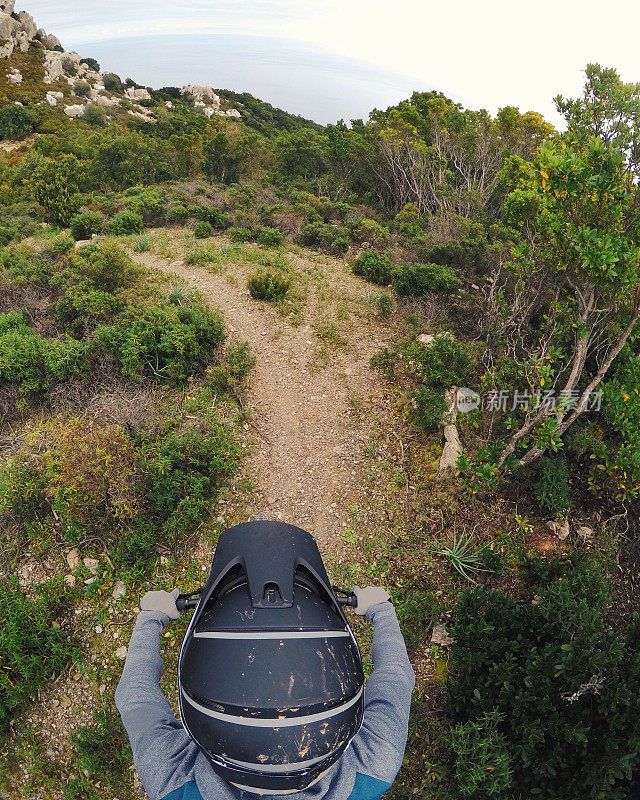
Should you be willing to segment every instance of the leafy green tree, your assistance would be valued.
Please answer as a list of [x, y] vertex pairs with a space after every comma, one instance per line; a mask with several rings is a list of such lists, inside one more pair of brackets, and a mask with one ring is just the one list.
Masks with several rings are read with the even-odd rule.
[[0, 108], [0, 140], [5, 139], [15, 139], [23, 137], [32, 132], [37, 126], [40, 120], [40, 116], [36, 110], [13, 104]]
[[640, 85], [624, 85], [615, 71], [589, 65], [584, 95], [576, 100], [555, 99], [567, 122], [567, 131], [555, 139], [544, 143], [531, 168], [523, 167], [505, 204], [506, 219], [519, 228], [522, 242], [503, 271], [507, 291], [497, 293], [489, 309], [490, 346], [507, 347], [517, 354], [521, 380], [533, 394], [554, 389], [563, 400], [554, 408], [551, 403], [531, 403], [497, 462], [525, 465], [540, 457], [547, 449], [558, 450], [567, 431], [586, 410], [591, 399], [632, 334], [640, 316], [640, 247], [638, 241], [638, 180], [640, 172]]

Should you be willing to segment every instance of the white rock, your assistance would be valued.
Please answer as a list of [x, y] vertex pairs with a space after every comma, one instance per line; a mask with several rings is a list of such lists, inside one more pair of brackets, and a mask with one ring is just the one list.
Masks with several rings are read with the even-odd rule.
[[75, 546], [67, 555], [66, 557], [70, 570], [74, 570], [78, 567], [81, 562], [81, 558], [79, 549]]
[[0, 0], [0, 12], [5, 14], [10, 15], [14, 13], [15, 4], [15, 0]]
[[232, 108], [228, 110], [227, 109], [226, 115], [227, 117], [232, 118], [241, 118], [241, 113], [238, 109]]
[[70, 574], [66, 574], [64, 578], [66, 585], [70, 588], [74, 588], [76, 584], [76, 579], [75, 575]]
[[126, 595], [126, 587], [123, 581], [117, 581], [114, 588], [112, 595], [115, 600], [120, 599]]
[[95, 633], [99, 635], [100, 634], [103, 632], [103, 628], [102, 625], [97, 625], [95, 628]]
[[116, 650], [114, 654], [118, 659], [123, 660], [126, 658], [127, 654], [127, 647], [125, 646], [121, 646]]
[[422, 344], [426, 345], [430, 345], [434, 340], [435, 336], [428, 334], [421, 334], [417, 337], [417, 341]]
[[192, 85], [182, 86], [181, 93], [183, 95], [191, 95], [195, 100], [200, 101], [208, 100], [216, 102], [219, 104], [220, 100], [218, 96], [215, 92], [212, 87], [208, 86]]
[[458, 458], [463, 451], [456, 425], [445, 425], [444, 429], [445, 443], [439, 463], [439, 471], [442, 472], [448, 470], [455, 470]]
[[94, 558], [87, 557], [83, 559], [84, 566], [89, 570], [92, 575], [94, 575], [97, 573], [99, 565], [99, 560]]
[[90, 585], [97, 581], [98, 580], [97, 576], [96, 576], [89, 578], [84, 581], [85, 585]]
[[81, 105], [72, 105], [65, 107], [64, 112], [66, 115], [72, 118], [78, 118], [83, 116], [85, 111], [85, 106]]
[[9, 82], [15, 85], [21, 85], [23, 81], [23, 75], [18, 69], [14, 68], [10, 72], [6, 74], [6, 76]]
[[119, 99], [113, 99], [103, 95], [99, 95], [93, 100], [94, 104], [99, 106], [106, 107], [111, 107], [119, 104]]
[[131, 87], [125, 90], [125, 97], [130, 100], [136, 102], [142, 100], [150, 100], [151, 96], [147, 89], [142, 88], [138, 89]]
[[568, 519], [561, 519], [559, 520], [552, 520], [547, 522], [547, 526], [562, 542], [569, 536], [570, 528]]
[[47, 34], [45, 30], [41, 28], [37, 32], [37, 36], [40, 41], [44, 47], [48, 50], [54, 50], [54, 48], [61, 46], [60, 40], [55, 36], [51, 34]]
[[20, 27], [20, 31], [27, 35], [28, 41], [31, 41], [36, 35], [38, 30], [36, 25], [32, 16], [25, 11], [20, 11], [17, 16], [18, 22]]
[[45, 101], [52, 107], [57, 107], [58, 101], [64, 98], [64, 94], [61, 92], [48, 92], [45, 97]]
[[207, 107], [203, 109], [203, 111], [204, 115], [208, 118], [210, 118], [214, 116], [216, 112], [215, 112], [213, 108]]
[[166, 100], [165, 105], [167, 109], [171, 109], [173, 108], [173, 104], [171, 101], [167, 101]]
[[196, 108], [203, 108], [205, 107], [205, 103], [204, 102], [200, 100], [196, 100], [194, 104]]
[[450, 646], [454, 640], [448, 633], [444, 625], [438, 625], [434, 626], [430, 643], [445, 647]]
[[581, 526], [576, 529], [577, 536], [580, 540], [585, 541], [592, 538], [594, 532], [593, 529], [587, 526]]

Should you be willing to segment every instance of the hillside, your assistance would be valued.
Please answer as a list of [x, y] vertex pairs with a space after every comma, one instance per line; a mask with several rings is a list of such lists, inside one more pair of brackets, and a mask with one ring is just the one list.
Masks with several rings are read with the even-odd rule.
[[[384, 584], [391, 592], [417, 678], [405, 761], [389, 799], [460, 800], [465, 797], [627, 800], [638, 792], [640, 676], [637, 518], [640, 474], [638, 159], [635, 152], [640, 93], [611, 70], [590, 64], [582, 97], [556, 100], [568, 128], [560, 134], [537, 113], [505, 105], [496, 116], [462, 106], [438, 92], [421, 93], [353, 125], [318, 126], [250, 96], [204, 86], [147, 88], [63, 47], [10, 2], [0, 0], [0, 792], [8, 800], [140, 800], [144, 797], [113, 701], [140, 596], [150, 588], [193, 590], [202, 584], [221, 530], [259, 514], [295, 523], [314, 533], [336, 585]], [[175, 704], [176, 658], [188, 621], [185, 614], [163, 633], [163, 689]], [[371, 629], [361, 618], [352, 618], [369, 672]]]

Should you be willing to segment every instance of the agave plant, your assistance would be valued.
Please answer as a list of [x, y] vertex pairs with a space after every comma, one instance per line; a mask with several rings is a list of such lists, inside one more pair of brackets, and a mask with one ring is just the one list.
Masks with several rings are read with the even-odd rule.
[[439, 551], [439, 554], [447, 558], [454, 570], [467, 580], [475, 584], [478, 582], [472, 577], [481, 572], [488, 571], [482, 566], [483, 562], [482, 553], [483, 548], [477, 548], [474, 543], [472, 536], [464, 531], [460, 536], [456, 535], [452, 546]]

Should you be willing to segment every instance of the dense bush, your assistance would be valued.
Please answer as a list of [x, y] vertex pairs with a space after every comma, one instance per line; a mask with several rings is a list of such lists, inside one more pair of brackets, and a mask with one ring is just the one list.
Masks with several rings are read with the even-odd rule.
[[104, 218], [99, 212], [93, 211], [88, 211], [75, 215], [70, 222], [70, 227], [72, 235], [76, 241], [90, 239], [92, 235], [102, 233], [104, 226]]
[[41, 588], [38, 599], [29, 599], [19, 590], [16, 579], [0, 578], [0, 684], [0, 738], [8, 732], [9, 724], [21, 707], [30, 699], [36, 697], [39, 691], [62, 670], [75, 654], [75, 649], [62, 629], [51, 624], [57, 620], [63, 598], [63, 591], [52, 584]]
[[339, 232], [334, 226], [320, 221], [315, 221], [306, 224], [303, 226], [299, 236], [300, 243], [312, 247], [317, 247], [330, 248], [332, 244], [337, 237]]
[[448, 407], [442, 390], [436, 390], [425, 387], [421, 387], [414, 396], [415, 407], [415, 416], [418, 423], [423, 429], [429, 432], [433, 432], [437, 431], [442, 422], [444, 414]]
[[123, 90], [122, 82], [119, 76], [113, 73], [105, 73], [103, 76], [103, 82], [107, 91], [117, 93]]
[[259, 270], [250, 275], [247, 283], [251, 296], [255, 299], [270, 301], [281, 301], [286, 295], [290, 286], [289, 278], [285, 274], [280, 271], [264, 269], [266, 270]]
[[25, 107], [12, 104], [4, 107], [0, 108], [0, 140], [5, 139], [15, 139], [23, 137], [33, 132], [39, 123], [40, 117], [36, 111]]
[[402, 353], [409, 367], [424, 381], [425, 385], [435, 389], [448, 389], [452, 386], [467, 386], [472, 382], [474, 371], [474, 360], [472, 351], [469, 345], [461, 342], [449, 334], [439, 334], [428, 346], [413, 340], [402, 348]]
[[213, 228], [209, 222], [203, 221], [199, 221], [194, 228], [194, 234], [195, 238], [199, 239], [203, 239], [211, 237], [213, 233]]
[[532, 581], [531, 596], [516, 600], [499, 591], [489, 592], [479, 587], [462, 594], [458, 604], [450, 660], [449, 702], [454, 718], [462, 723], [479, 722], [485, 714], [500, 714], [492, 735], [499, 734], [507, 748], [515, 787], [523, 797], [627, 800], [633, 773], [640, 768], [640, 752], [637, 723], [640, 707], [640, 624], [634, 623], [626, 640], [606, 627], [603, 620], [610, 597], [600, 567], [591, 560], [574, 556], [571, 561], [533, 561], [527, 565], [527, 574]]
[[257, 243], [265, 247], [279, 247], [285, 242], [285, 235], [276, 229], [270, 227], [266, 227], [261, 229], [257, 239]]
[[430, 292], [439, 292], [446, 293], [455, 291], [459, 286], [460, 281], [454, 270], [446, 265], [430, 264], [418, 264], [412, 265], [406, 264], [396, 269], [393, 280], [394, 288], [399, 296], [423, 296]]
[[78, 80], [74, 85], [74, 93], [78, 96], [86, 98], [90, 97], [91, 90], [91, 86], [87, 81], [83, 80]]
[[225, 338], [223, 322], [220, 315], [199, 305], [177, 307], [170, 305], [132, 309], [121, 315], [117, 323], [112, 326], [100, 326], [95, 330], [94, 342], [118, 358], [124, 374], [139, 381], [144, 377], [153, 377], [179, 383], [205, 367]]
[[127, 235], [141, 233], [143, 229], [143, 223], [142, 216], [131, 211], [122, 211], [114, 216], [110, 222], [109, 228], [112, 235]]
[[227, 231], [227, 235], [232, 242], [239, 243], [248, 242], [252, 240], [254, 235], [251, 229], [244, 227], [230, 227]]
[[544, 457], [541, 462], [540, 474], [535, 487], [535, 493], [541, 505], [551, 516], [556, 517], [567, 514], [571, 506], [569, 494], [569, 473], [566, 462], [563, 457]]
[[214, 229], [225, 230], [229, 225], [226, 215], [219, 209], [207, 206], [199, 206], [196, 213], [197, 218], [210, 224]]
[[380, 285], [387, 285], [391, 283], [393, 279], [395, 268], [393, 263], [387, 255], [374, 249], [367, 249], [357, 257], [353, 264], [352, 269], [354, 274], [360, 276], [373, 283]]
[[509, 764], [509, 754], [505, 738], [496, 728], [501, 720], [500, 714], [486, 713], [476, 721], [470, 721], [457, 726], [452, 733], [452, 748], [456, 756], [455, 774], [462, 797], [504, 797], [504, 793], [511, 785], [512, 780]]

